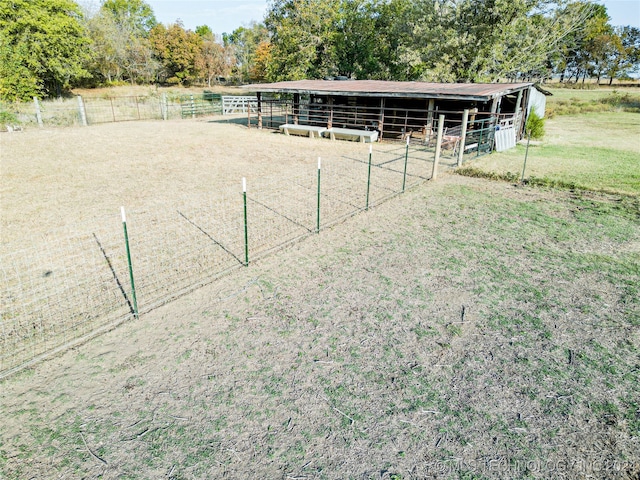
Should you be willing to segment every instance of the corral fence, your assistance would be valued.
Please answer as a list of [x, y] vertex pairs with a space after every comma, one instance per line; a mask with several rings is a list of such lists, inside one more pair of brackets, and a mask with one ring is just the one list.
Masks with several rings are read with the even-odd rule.
[[[247, 113], [242, 109], [242, 105], [247, 105], [256, 97], [233, 96], [225, 96], [204, 90], [204, 93], [175, 96], [166, 95], [128, 96], [77, 97], [42, 101], [34, 97], [33, 102], [11, 105], [11, 110], [16, 114], [19, 125], [60, 126], [83, 126], [103, 123], [148, 120], [165, 120], [237, 113]], [[237, 112], [232, 109], [224, 110], [223, 105], [236, 105]]]
[[290, 168], [285, 176], [238, 179], [235, 188], [217, 189], [209, 195], [177, 201], [160, 210], [122, 212], [116, 211], [87, 223], [72, 226], [63, 231], [48, 232], [36, 238], [23, 238], [19, 245], [1, 244], [0, 267], [2, 287], [0, 333], [0, 378], [80, 343], [183, 295], [255, 260], [375, 206], [435, 176], [438, 163], [447, 168], [457, 164], [454, 158], [438, 157], [438, 152], [418, 142], [407, 144], [363, 144], [359, 154], [318, 159], [312, 157], [307, 164]]
[[247, 113], [249, 112], [256, 113], [258, 105], [256, 96], [224, 96], [222, 99], [222, 110], [224, 115]]
[[521, 128], [523, 116], [521, 111], [519, 114], [499, 114], [474, 110], [456, 111], [372, 107], [353, 105], [330, 105], [313, 103], [306, 101], [295, 103], [290, 99], [277, 99], [262, 98], [260, 111], [251, 111], [248, 116], [248, 126], [253, 127], [277, 129], [284, 124], [297, 124], [330, 128], [341, 128], [367, 130], [378, 130], [380, 138], [386, 142], [404, 142], [408, 136], [415, 142], [431, 147], [435, 147], [439, 119], [444, 114], [443, 137], [443, 151], [451, 151], [454, 155], [461, 149], [465, 154], [483, 155], [492, 151], [494, 147], [496, 130], [512, 128], [516, 139]]

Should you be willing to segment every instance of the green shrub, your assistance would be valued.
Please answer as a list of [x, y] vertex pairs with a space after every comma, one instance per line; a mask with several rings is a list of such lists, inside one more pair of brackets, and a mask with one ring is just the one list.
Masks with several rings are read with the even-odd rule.
[[5, 109], [0, 106], [0, 131], [4, 131], [8, 125], [12, 126], [18, 123], [18, 120], [16, 114]]
[[544, 118], [539, 117], [535, 111], [531, 110], [527, 119], [525, 127], [526, 132], [529, 137], [535, 139], [539, 139], [543, 137], [545, 133], [544, 126]]
[[628, 93], [621, 93], [616, 90], [614, 90], [611, 94], [604, 98], [600, 99], [600, 103], [611, 106], [615, 109], [620, 109], [624, 111], [635, 113], [640, 112], [640, 97], [632, 95]]

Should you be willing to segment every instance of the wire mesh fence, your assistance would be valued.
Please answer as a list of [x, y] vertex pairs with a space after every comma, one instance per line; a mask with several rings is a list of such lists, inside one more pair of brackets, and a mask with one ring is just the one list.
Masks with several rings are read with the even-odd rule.
[[7, 106], [16, 116], [20, 125], [60, 126], [79, 126], [115, 122], [149, 120], [165, 120], [183, 118], [193, 118], [209, 115], [222, 114], [222, 96], [206, 91], [202, 94], [179, 95], [159, 95], [80, 97], [64, 98], [42, 101], [36, 98], [31, 103], [14, 104]]
[[[237, 188], [218, 190], [207, 198], [190, 199], [157, 210], [126, 212], [131, 264], [125, 246], [123, 224], [118, 212], [75, 227], [75, 232], [64, 231], [52, 232], [19, 249], [3, 243], [0, 258], [3, 285], [0, 331], [0, 378], [43, 358], [76, 344], [134, 317], [134, 286], [139, 312], [144, 313], [214, 280], [263, 256], [381, 203], [430, 178], [433, 166], [434, 152], [422, 145], [375, 144], [368, 155], [322, 158], [318, 165], [315, 159], [289, 170], [286, 176], [249, 177], [244, 196], [239, 178]], [[441, 159], [442, 166], [455, 166], [455, 158]], [[129, 266], [135, 279], [132, 286]]]

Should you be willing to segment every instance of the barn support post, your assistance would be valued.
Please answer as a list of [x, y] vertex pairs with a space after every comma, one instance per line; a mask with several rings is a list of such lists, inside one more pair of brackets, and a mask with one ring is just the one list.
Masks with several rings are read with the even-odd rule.
[[39, 102], [37, 97], [34, 96], [33, 98], [35, 109], [36, 119], [39, 127], [43, 127], [43, 121]]
[[294, 93], [293, 98], [293, 123], [297, 125], [298, 123], [299, 125], [299, 120], [300, 98], [300, 94], [298, 93]]
[[432, 135], [433, 129], [433, 117], [435, 106], [435, 99], [431, 98], [428, 102], [427, 113], [427, 119], [425, 137], [425, 143], [429, 143]]
[[385, 115], [385, 99], [383, 96], [381, 99], [380, 112], [378, 129], [379, 131], [379, 139], [382, 140], [383, 136], [384, 129]]
[[81, 124], [82, 126], [86, 126], [88, 125], [87, 121], [86, 112], [84, 104], [82, 97], [79, 95], [77, 96], [78, 102], [78, 107]]
[[528, 117], [529, 113], [528, 105], [531, 97], [531, 89], [535, 87], [531, 87], [523, 92], [523, 95], [521, 107], [522, 115], [521, 136], [520, 138], [523, 138], [526, 132], [526, 121]]
[[459, 149], [457, 162], [457, 166], [460, 167], [463, 162], [463, 157], [465, 149], [465, 143], [466, 139], [467, 127], [469, 115], [469, 109], [464, 109], [461, 127], [461, 136], [459, 144]]
[[516, 131], [516, 138], [518, 139], [520, 138], [520, 134], [522, 130], [522, 126], [523, 122], [520, 120], [521, 104], [523, 96], [523, 92], [521, 89], [518, 93], [515, 110], [514, 117], [514, 127]]
[[499, 123], [499, 119], [501, 104], [502, 97], [495, 97], [493, 100], [491, 110], [491, 116], [488, 123], [487, 140], [489, 147], [489, 151], [492, 151], [494, 147], [493, 143], [495, 136], [495, 128]]
[[443, 136], [445, 115], [440, 114], [438, 121], [438, 129], [436, 145], [432, 174], [431, 180], [437, 180], [438, 166], [440, 157], [442, 140]]
[[496, 114], [498, 111], [498, 107], [499, 97], [495, 97], [492, 102], [491, 105], [491, 114], [492, 116]]
[[[257, 92], [256, 94], [257, 98], [257, 122], [258, 129], [262, 129], [263, 128], [262, 107], [261, 92]], [[250, 108], [249, 106], [249, 110], [250, 112]]]
[[333, 108], [334, 106], [333, 102], [334, 100], [332, 96], [329, 96], [327, 101], [329, 106], [329, 115], [327, 123], [327, 129], [329, 129], [333, 128], [333, 118], [334, 112]]

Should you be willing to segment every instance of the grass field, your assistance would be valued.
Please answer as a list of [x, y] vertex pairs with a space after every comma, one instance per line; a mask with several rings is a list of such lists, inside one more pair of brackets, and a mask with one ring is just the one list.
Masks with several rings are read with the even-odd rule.
[[[365, 478], [403, 479], [440, 478], [633, 478], [640, 476], [640, 218], [634, 197], [524, 186], [444, 174], [437, 182], [430, 182], [148, 314], [63, 355], [0, 383], [0, 478]], [[170, 159], [149, 157], [148, 167], [160, 161], [164, 176], [171, 176], [171, 165], [190, 162], [196, 135], [172, 139], [170, 130], [163, 130], [163, 139], [181, 151]], [[134, 201], [144, 203], [144, 182], [135, 192], [127, 190], [125, 177], [101, 178], [101, 192], [117, 186]], [[592, 161], [579, 164], [586, 184], [614, 191]], [[574, 144], [560, 139], [547, 150], [568, 155], [590, 146], [580, 144], [580, 125], [576, 119]], [[600, 145], [605, 159], [619, 151], [613, 167], [624, 170], [630, 164], [620, 143]], [[243, 143], [243, 150], [265, 147], [252, 132], [255, 147], [242, 142], [245, 129], [224, 130], [225, 141]], [[203, 188], [197, 175], [185, 171], [180, 190]], [[128, 147], [130, 157], [144, 159], [153, 142]], [[297, 158], [309, 139], [290, 139], [291, 158]], [[531, 169], [541, 159], [546, 145], [530, 150]], [[146, 138], [143, 126], [127, 125], [130, 135]], [[57, 131], [57, 144], [79, 131]], [[286, 155], [286, 144], [278, 138], [279, 155]], [[624, 192], [634, 195], [633, 180]], [[566, 166], [559, 176], [579, 168]], [[221, 172], [204, 177], [212, 183]], [[479, 162], [495, 161], [495, 154]]]
[[[564, 184], [572, 188], [636, 196], [640, 195], [640, 114], [616, 109], [609, 104], [597, 101], [612, 96], [612, 90], [585, 90], [553, 89], [553, 97], [548, 98], [548, 106], [551, 111], [566, 103], [574, 106], [579, 113], [557, 115], [545, 121], [546, 136], [539, 142], [533, 142], [528, 151], [525, 177], [541, 183], [554, 184]], [[527, 146], [521, 144], [515, 149], [486, 156], [468, 163], [466, 167], [474, 170], [508, 178], [521, 178]], [[640, 95], [632, 94], [633, 101], [640, 105]]]

